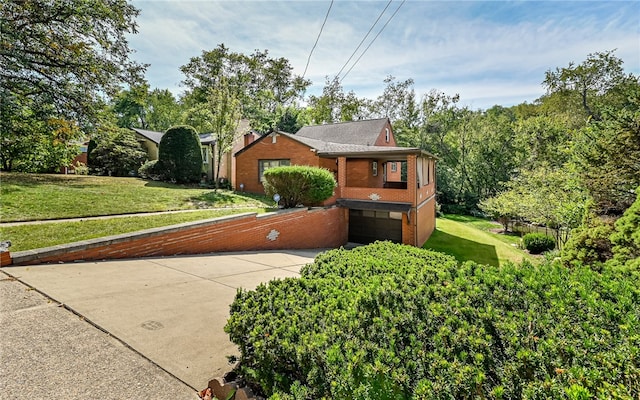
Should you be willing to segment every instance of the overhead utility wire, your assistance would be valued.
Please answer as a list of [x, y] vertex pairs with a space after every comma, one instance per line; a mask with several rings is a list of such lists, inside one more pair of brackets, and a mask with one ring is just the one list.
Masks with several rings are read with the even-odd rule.
[[389, 1], [369, 30], [358, 45], [349, 58], [342, 67], [339, 72], [335, 75], [336, 77], [340, 76], [340, 75], [356, 53], [372, 31], [373, 29], [384, 14], [389, 6], [392, 2], [394, 0], [389, 0]]
[[312, 54], [317, 45], [318, 42], [329, 15], [331, 9], [334, 2], [334, 0], [331, 0], [331, 2], [328, 9], [321, 27], [315, 42], [312, 48], [308, 58], [302, 78], [304, 79], [304, 77], [306, 74]]
[[388, 20], [378, 33], [369, 44], [347, 72], [346, 72], [340, 80], [340, 84], [344, 79], [355, 66], [364, 55], [371, 46], [386, 27], [391, 20], [395, 16], [406, 0], [403, 0], [402, 2]]

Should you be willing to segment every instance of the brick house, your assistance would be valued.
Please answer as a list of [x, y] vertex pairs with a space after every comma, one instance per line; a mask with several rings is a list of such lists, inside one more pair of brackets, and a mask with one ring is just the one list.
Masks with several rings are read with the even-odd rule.
[[[239, 150], [247, 145], [259, 137], [258, 133], [248, 130], [248, 122], [243, 120], [238, 127], [238, 134], [231, 151], [223, 155], [223, 159], [220, 162], [220, 179], [230, 181], [231, 185], [235, 185], [232, 180], [235, 175], [235, 158], [232, 156], [234, 152]], [[210, 133], [199, 134], [203, 161], [203, 172], [207, 174], [208, 179], [213, 179], [215, 170], [217, 166], [215, 158], [216, 144], [215, 137]], [[135, 133], [136, 137], [146, 151], [150, 160], [157, 160], [159, 153], [159, 145], [164, 132], [151, 131], [137, 128], [131, 128]], [[244, 135], [240, 132], [246, 132]]]
[[325, 168], [333, 172], [338, 184], [333, 197], [324, 202], [325, 206], [336, 205], [342, 209], [350, 242], [367, 243], [377, 240], [387, 240], [417, 246], [424, 244], [435, 228], [435, 169], [436, 157], [418, 148], [397, 147], [390, 122], [387, 118], [380, 119], [303, 127], [295, 134], [275, 132], [261, 137], [235, 153], [236, 162], [235, 189], [255, 193], [264, 193], [262, 174], [267, 169], [283, 165], [307, 165]]

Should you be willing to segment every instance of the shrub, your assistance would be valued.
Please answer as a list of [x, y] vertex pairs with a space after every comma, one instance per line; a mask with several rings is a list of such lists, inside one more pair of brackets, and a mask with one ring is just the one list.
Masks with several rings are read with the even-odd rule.
[[139, 176], [145, 179], [160, 180], [164, 180], [165, 178], [161, 166], [158, 162], [158, 160], [152, 160], [148, 161], [139, 168], [138, 171]]
[[147, 159], [147, 154], [136, 139], [132, 131], [124, 129], [118, 129], [113, 138], [98, 144], [90, 153], [91, 157], [90, 168], [91, 172], [99, 175], [122, 176], [126, 176], [135, 175], [140, 167]]
[[528, 233], [523, 238], [523, 245], [530, 253], [535, 254], [539, 254], [551, 250], [555, 248], [555, 240], [551, 237], [541, 233]]
[[319, 255], [313, 263], [304, 267], [299, 278], [274, 280], [251, 291], [238, 290], [225, 330], [240, 348], [242, 371], [249, 380], [260, 385], [267, 396], [284, 399], [438, 399], [453, 398], [524, 399], [567, 398], [568, 393], [590, 393], [592, 397], [603, 398], [615, 393], [615, 399], [631, 399], [640, 396], [640, 341], [638, 272], [609, 269], [597, 272], [587, 267], [567, 269], [558, 264], [482, 266], [469, 262], [459, 267], [453, 257], [408, 246], [379, 242], [351, 250], [333, 250]]
[[614, 229], [613, 221], [608, 219], [604, 219], [594, 215], [586, 216], [582, 227], [573, 230], [569, 239], [562, 250], [562, 262], [566, 266], [589, 265], [597, 269], [601, 268], [602, 264], [612, 257], [612, 245], [610, 237]]
[[196, 182], [200, 182], [203, 162], [200, 141], [199, 137], [195, 129], [189, 126], [177, 126], [168, 129], [162, 137], [159, 146], [159, 165], [158, 167], [166, 179], [175, 181], [179, 183]]
[[336, 182], [331, 172], [326, 169], [308, 166], [283, 166], [269, 169], [264, 172], [265, 181], [264, 185], [267, 196], [271, 197], [276, 193], [280, 195], [281, 201], [285, 208], [290, 208], [295, 207], [300, 204], [307, 205], [317, 204], [331, 197], [336, 186]]

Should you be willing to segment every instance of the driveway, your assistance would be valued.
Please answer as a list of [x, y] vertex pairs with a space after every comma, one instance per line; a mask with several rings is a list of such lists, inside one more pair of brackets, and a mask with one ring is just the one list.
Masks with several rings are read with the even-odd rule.
[[[1, 268], [5, 273], [34, 288], [83, 318], [128, 346], [140, 357], [146, 359], [193, 389], [203, 389], [211, 378], [222, 375], [231, 368], [226, 356], [238, 354], [237, 348], [229, 340], [223, 329], [228, 317], [229, 306], [233, 300], [238, 288], [253, 289], [261, 283], [272, 279], [299, 276], [300, 268], [313, 260], [322, 249], [305, 250], [229, 253], [210, 255], [167, 257], [129, 260], [13, 267]], [[47, 326], [43, 326], [38, 338], [46, 338]], [[2, 347], [3, 361], [7, 354], [6, 343]], [[3, 321], [12, 316], [3, 311]], [[3, 297], [12, 295], [3, 291]], [[33, 333], [23, 332], [27, 337]]]

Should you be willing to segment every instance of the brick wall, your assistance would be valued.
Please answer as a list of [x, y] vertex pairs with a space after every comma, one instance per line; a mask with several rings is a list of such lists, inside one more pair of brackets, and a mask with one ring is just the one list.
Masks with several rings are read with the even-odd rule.
[[243, 183], [245, 192], [254, 193], [264, 193], [264, 189], [262, 184], [259, 180], [259, 171], [258, 160], [270, 160], [289, 159], [292, 165], [299, 165], [320, 166], [320, 158], [309, 147], [287, 137], [275, 134], [275, 136], [271, 135], [262, 138], [256, 142], [249, 148], [236, 156], [236, 175], [235, 184], [238, 186]]
[[348, 210], [336, 207], [324, 208], [283, 210], [278, 212], [263, 214], [250, 213], [182, 224], [170, 227], [158, 228], [138, 232], [41, 249], [12, 253], [13, 265], [25, 265], [52, 262], [65, 262], [144, 257], [153, 256], [167, 256], [185, 254], [204, 254], [213, 252], [316, 248], [335, 248], [347, 243], [348, 221]]
[[416, 208], [416, 216], [417, 228], [415, 246], [421, 247], [429, 238], [435, 228], [436, 220], [436, 211], [435, 207], [436, 203], [435, 196], [432, 196]]

